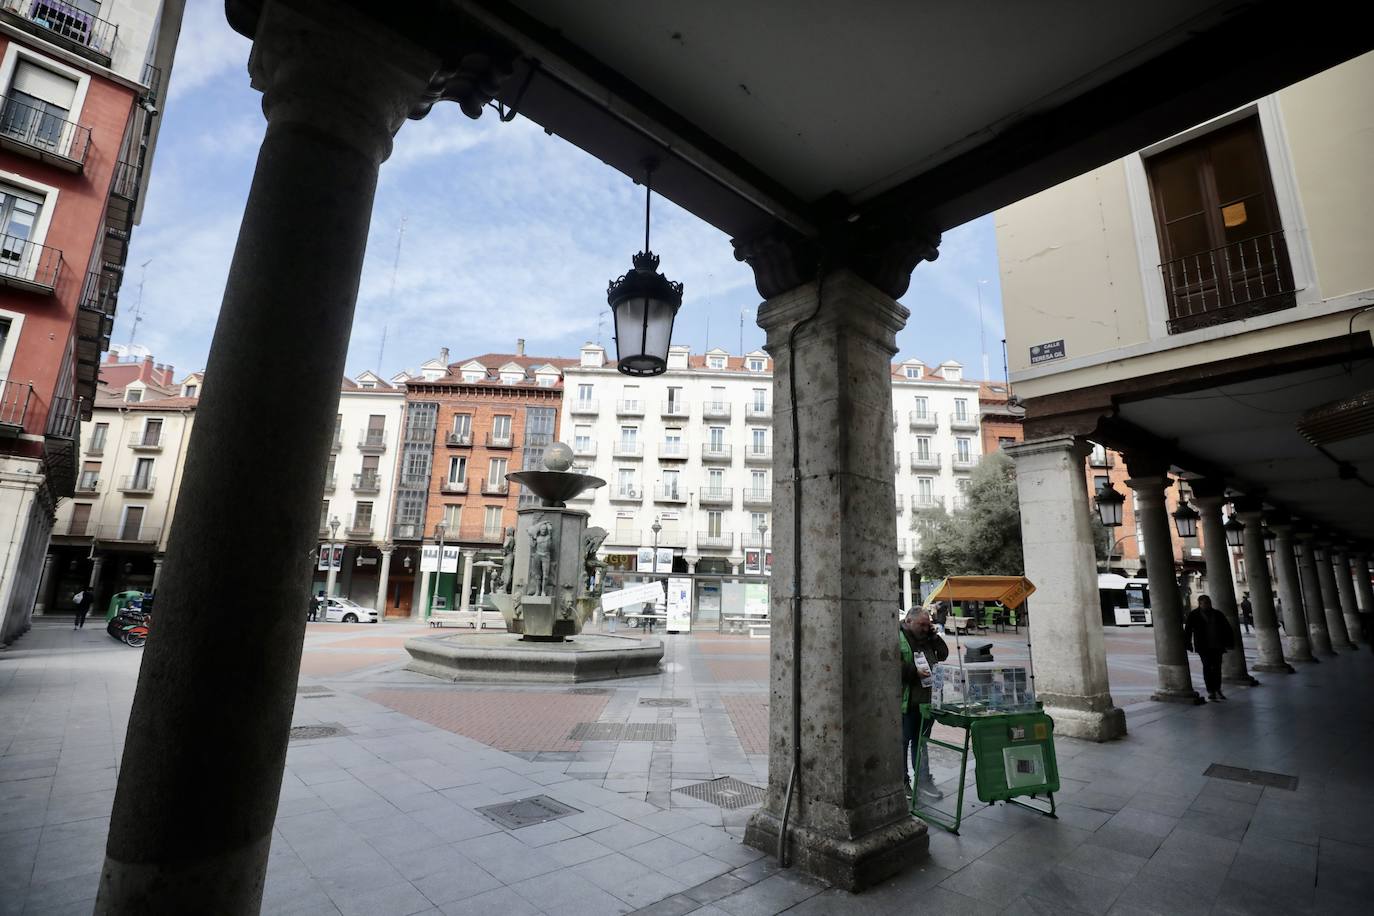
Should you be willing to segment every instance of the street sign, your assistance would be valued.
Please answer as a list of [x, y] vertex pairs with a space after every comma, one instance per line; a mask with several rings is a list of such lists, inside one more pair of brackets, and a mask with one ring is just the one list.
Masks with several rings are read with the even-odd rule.
[[1029, 347], [1030, 363], [1033, 365], [1054, 360], [1065, 358], [1066, 352], [1063, 338]]
[[662, 583], [656, 581], [632, 585], [618, 591], [604, 593], [601, 598], [603, 610], [613, 610], [633, 604], [639, 603], [652, 602], [656, 604], [664, 600], [664, 592]]

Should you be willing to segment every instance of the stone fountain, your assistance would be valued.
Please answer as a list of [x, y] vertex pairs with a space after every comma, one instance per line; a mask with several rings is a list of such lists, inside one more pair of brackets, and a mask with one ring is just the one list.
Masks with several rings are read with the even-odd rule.
[[567, 508], [566, 501], [589, 489], [606, 485], [602, 479], [571, 471], [572, 451], [565, 443], [555, 443], [547, 449], [543, 469], [508, 473], [507, 479], [527, 487], [543, 504], [519, 509], [515, 529], [507, 529], [495, 591], [488, 596], [504, 617], [507, 633], [487, 635], [479, 633], [409, 639], [404, 646], [412, 658], [408, 669], [452, 680], [486, 680], [540, 682], [567, 682], [641, 676], [655, 673], [663, 653], [662, 641], [581, 632], [601, 601], [596, 553], [608, 532], [588, 525], [588, 512]]

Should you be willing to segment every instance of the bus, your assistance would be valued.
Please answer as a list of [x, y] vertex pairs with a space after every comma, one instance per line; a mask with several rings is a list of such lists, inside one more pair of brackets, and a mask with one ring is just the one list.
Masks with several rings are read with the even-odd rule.
[[1102, 620], [1103, 626], [1152, 626], [1148, 580], [1137, 578], [1128, 578], [1120, 575], [1103, 573], [1098, 576]]

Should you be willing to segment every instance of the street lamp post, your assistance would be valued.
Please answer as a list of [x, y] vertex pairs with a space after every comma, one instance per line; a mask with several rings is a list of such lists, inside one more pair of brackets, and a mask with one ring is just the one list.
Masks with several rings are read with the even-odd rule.
[[1130, 533], [1116, 539], [1109, 549], [1106, 560], [1104, 572], [1110, 574], [1110, 565], [1117, 548], [1123, 544], [1125, 540], [1137, 537], [1134, 533]]
[[766, 519], [760, 522], [759, 529], [759, 573], [762, 575], [765, 569], [766, 563], [765, 559], [766, 555], [766, 535], [768, 528]]
[[[436, 574], [434, 592], [437, 593], [441, 589], [444, 560], [444, 539], [446, 531], [446, 524], [441, 520], [435, 525], [435, 536], [438, 542], [439, 551], [438, 554], [438, 570]], [[432, 596], [429, 600], [429, 608], [426, 614], [427, 618], [432, 610], [433, 601]]]
[[[660, 518], [657, 514], [651, 528], [654, 537], [653, 544], [653, 555], [652, 570], [657, 583], [658, 563], [658, 552], [659, 538], [662, 527], [660, 523]], [[650, 632], [652, 632], [652, 627], [653, 619], [648, 617], [648, 627]], [[658, 608], [655, 606], [654, 611]]]
[[[334, 597], [335, 592], [336, 577], [337, 567], [335, 561], [335, 543], [337, 536], [337, 531], [341, 523], [336, 515], [330, 519], [329, 525], [331, 534], [330, 538], [326, 590], [326, 598]], [[321, 620], [327, 609], [327, 601], [326, 607], [321, 609]]]

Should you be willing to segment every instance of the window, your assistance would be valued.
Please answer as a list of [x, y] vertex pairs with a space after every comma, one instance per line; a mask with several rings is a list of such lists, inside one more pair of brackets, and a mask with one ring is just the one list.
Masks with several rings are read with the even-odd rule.
[[682, 449], [682, 432], [681, 428], [665, 428], [665, 451], [670, 454], [680, 453]]
[[954, 366], [946, 366], [941, 369], [943, 378], [948, 381], [962, 381], [962, 369]]
[[510, 415], [497, 415], [493, 417], [492, 426], [492, 438], [496, 441], [509, 441], [511, 437], [512, 419]]
[[722, 537], [722, 529], [723, 513], [718, 510], [710, 510], [707, 514], [707, 536], [714, 538], [718, 538]]
[[76, 489], [84, 491], [88, 491], [96, 489], [99, 479], [101, 466], [100, 462], [85, 461], [82, 466], [81, 475]]
[[138, 458], [136, 464], [132, 482], [134, 489], [145, 490], [151, 487], [153, 480], [154, 459], [150, 458]]
[[1252, 116], [1145, 160], [1161, 251], [1161, 271], [1169, 308], [1168, 333], [1175, 333], [1295, 306], [1294, 283], [1258, 118]]
[[725, 408], [726, 404], [726, 389], [722, 386], [711, 387], [709, 406], [714, 410], [721, 410]]
[[579, 424], [575, 427], [574, 446], [574, 450], [579, 453], [589, 452], [592, 448], [592, 426]]
[[663, 470], [662, 475], [664, 493], [666, 497], [675, 499], [679, 497], [679, 485], [680, 475], [678, 470]]
[[73, 510], [67, 534], [80, 536], [87, 534], [92, 505], [88, 503], [74, 503]]
[[577, 401], [585, 403], [590, 402], [593, 398], [593, 385], [589, 384], [579, 384], [577, 390]]
[[385, 437], [385, 415], [370, 415], [366, 433], [366, 441], [369, 446], [380, 445], [384, 443]]
[[326, 499], [322, 501], [319, 525], [320, 530], [324, 531], [328, 529], [329, 523], [329, 517], [330, 501]]
[[452, 427], [452, 432], [461, 439], [471, 436], [472, 422], [472, 415], [467, 413], [460, 413], [453, 416]]
[[971, 461], [971, 440], [966, 437], [961, 437], [956, 439], [956, 458], [961, 462], [967, 462]]
[[537, 384], [542, 387], [553, 387], [557, 380], [557, 375], [546, 373], [536, 375]]
[[754, 454], [764, 454], [767, 450], [767, 430], [760, 428], [753, 428], [750, 430], [751, 436], [751, 449]]
[[916, 417], [924, 419], [928, 416], [928, 400], [925, 396], [915, 397], [915, 406], [914, 413]]
[[103, 452], [108, 435], [109, 423], [97, 423], [92, 432], [92, 437], [88, 451], [93, 454], [99, 454]]
[[17, 62], [0, 119], [0, 131], [25, 143], [59, 149], [64, 156], [68, 151], [61, 148], [71, 142], [66, 130], [77, 89], [76, 81], [21, 58]]
[[754, 411], [759, 412], [765, 412], [767, 405], [767, 389], [761, 388], [754, 388], [752, 391], [752, 406]]
[[639, 407], [640, 401], [640, 393], [638, 385], [627, 385], [623, 387], [623, 400], [627, 409], [635, 409]]
[[506, 483], [505, 476], [508, 470], [508, 459], [504, 458], [491, 458], [489, 465], [489, 471], [488, 478], [489, 486], [494, 489], [504, 485]]
[[360, 501], [356, 503], [352, 529], [359, 532], [366, 531], [370, 532], [372, 528], [373, 507], [373, 503], [369, 501], [365, 502]]
[[183, 396], [189, 398], [194, 398], [198, 396], [198, 386], [194, 384], [189, 384], [184, 387]]
[[155, 446], [160, 444], [161, 439], [163, 420], [150, 418], [146, 421], [142, 437], [142, 444], [146, 446]]
[[709, 430], [709, 447], [712, 452], [720, 452], [724, 450], [725, 444], [725, 429], [722, 427], [711, 427]]
[[140, 540], [142, 522], [144, 514], [144, 507], [138, 506], [130, 506], [125, 508], [125, 515], [120, 537], [125, 540]]
[[918, 437], [916, 441], [916, 456], [919, 461], [929, 461], [931, 458], [931, 451], [930, 447], [931, 441], [929, 437]]
[[336, 414], [336, 420], [334, 434], [334, 441], [337, 443], [341, 441], [342, 433], [342, 414]]
[[751, 536], [758, 537], [762, 526], [767, 523], [767, 514], [762, 512], [751, 512], [750, 517], [750, 528], [749, 532]]
[[708, 368], [713, 369], [726, 369], [726, 357], [722, 356], [708, 356], [707, 361]]
[[139, 388], [128, 388], [125, 393], [125, 403], [137, 403], [141, 402], [142, 396], [142, 390]]
[[627, 468], [621, 468], [617, 470], [617, 494], [623, 496], [631, 497], [637, 495], [634, 483], [634, 470]]
[[[543, 449], [553, 442], [556, 413], [555, 408], [539, 407], [526, 408], [526, 418], [524, 434], [524, 443], [527, 459], [525, 467], [537, 467], [542, 463]], [[538, 449], [538, 454], [532, 454], [531, 449]]]
[[444, 504], [443, 509], [442, 520], [445, 527], [446, 535], [453, 539], [457, 539], [461, 530], [461, 524], [462, 504]]
[[751, 488], [756, 494], [760, 494], [768, 490], [767, 475], [766, 471], [757, 470], [751, 471]]
[[633, 451], [637, 446], [638, 427], [627, 425], [620, 428], [620, 440], [623, 451]]
[[682, 387], [669, 387], [667, 390], [667, 405], [670, 413], [677, 413], [682, 410], [683, 403], [682, 398]]
[[1094, 481], [1094, 491], [1100, 494], [1106, 487], [1110, 485], [1110, 479], [1108, 475], [1095, 475], [1093, 479]]
[[451, 457], [449, 463], [448, 481], [452, 484], [462, 484], [466, 482], [467, 461], [467, 457]]
[[999, 448], [1005, 448], [1017, 444], [1017, 440], [1013, 437], [999, 437], [998, 442]]
[[933, 478], [927, 477], [917, 477], [917, 498], [920, 503], [928, 505], [934, 503], [933, 488]]
[[754, 372], [765, 372], [766, 362], [764, 358], [751, 357], [748, 361], [748, 370]]
[[12, 274], [29, 274], [36, 263], [37, 253], [29, 249], [28, 243], [33, 237], [45, 199], [33, 193], [0, 183], [0, 272]]
[[485, 370], [465, 370], [460, 374], [464, 383], [474, 383], [482, 381], [486, 376]]
[[484, 510], [484, 536], [489, 538], [502, 535], [503, 508], [499, 506], [487, 506]]
[[327, 463], [327, 476], [326, 474], [327, 483], [331, 485], [334, 481], [336, 476], [336, 467], [337, 455], [331, 454]]
[[720, 493], [723, 489], [723, 470], [718, 468], [712, 468], [707, 471], [708, 477], [707, 489], [714, 493]]
[[956, 420], [963, 421], [968, 419], [968, 403], [966, 399], [955, 399], [954, 404]]
[[905, 378], [909, 379], [918, 380], [922, 377], [922, 373], [920, 367], [912, 366], [907, 366], [904, 370]]
[[514, 385], [524, 380], [524, 373], [519, 373], [512, 371], [504, 371], [500, 373], [500, 380], [503, 385]]

